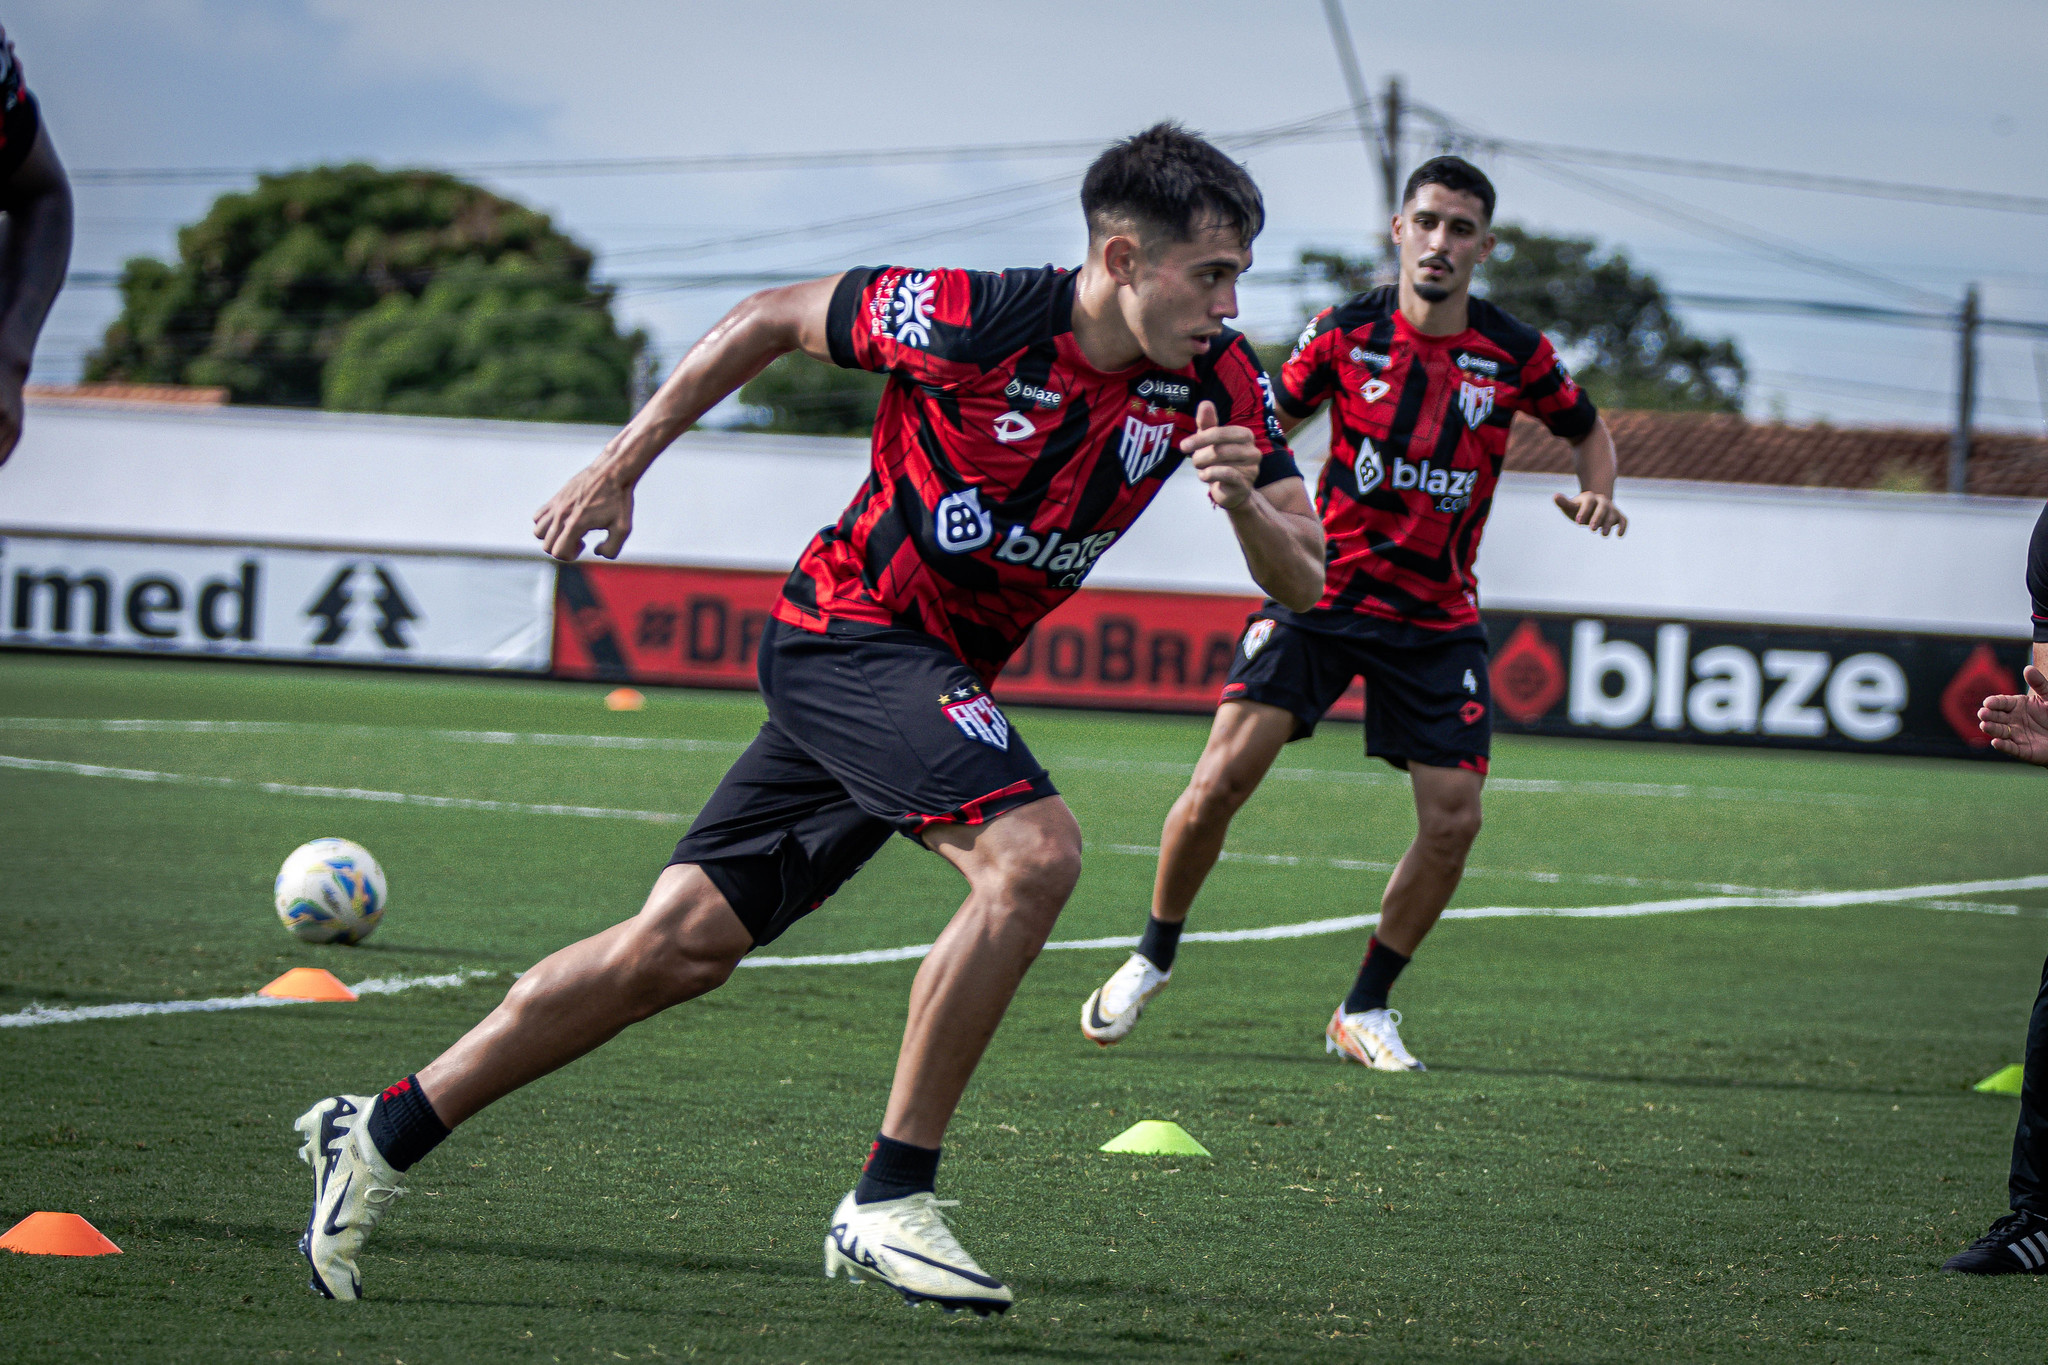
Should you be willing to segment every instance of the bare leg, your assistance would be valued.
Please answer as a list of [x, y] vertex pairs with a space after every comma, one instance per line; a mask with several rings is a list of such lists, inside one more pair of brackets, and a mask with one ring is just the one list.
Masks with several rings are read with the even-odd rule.
[[1176, 801], [1165, 822], [1151, 914], [1161, 921], [1181, 922], [1221, 853], [1231, 820], [1262, 780], [1294, 729], [1294, 716], [1282, 708], [1259, 702], [1225, 702], [1218, 707], [1210, 736], [1187, 789]]
[[1411, 957], [1437, 921], [1461, 880], [1467, 855], [1481, 827], [1482, 774], [1464, 769], [1414, 764], [1409, 765], [1418, 822], [1418, 834], [1398, 864], [1384, 892], [1381, 918], [1375, 934], [1379, 941], [1404, 957]]
[[962, 871], [970, 893], [925, 960], [915, 978], [901, 1050], [881, 1133], [918, 1147], [937, 1148], [970, 1078], [1025, 973], [1038, 954], [1080, 874], [1080, 829], [1063, 801], [1051, 796], [1007, 812], [986, 825], [943, 825], [926, 836], [927, 845]]
[[722, 985], [753, 941], [722, 895], [697, 866], [683, 865], [665, 868], [637, 916], [554, 953], [521, 977], [497, 1008], [419, 1074], [421, 1087], [442, 1122], [452, 1128], [498, 1099], [598, 1047], [630, 1025]]

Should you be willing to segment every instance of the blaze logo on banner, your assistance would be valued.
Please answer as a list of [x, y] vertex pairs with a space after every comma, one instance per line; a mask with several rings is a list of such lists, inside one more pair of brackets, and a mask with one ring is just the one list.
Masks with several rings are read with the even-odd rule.
[[1355, 476], [1360, 494], [1368, 493], [1379, 486], [1386, 474], [1382, 458], [1371, 438], [1367, 437], [1361, 441], [1354, 468]]
[[1493, 410], [1495, 391], [1493, 385], [1460, 382], [1458, 402], [1468, 428], [1476, 428], [1484, 423]]
[[1243, 656], [1248, 660], [1253, 658], [1266, 644], [1272, 633], [1275, 623], [1269, 619], [1262, 619], [1252, 623], [1245, 633], [1242, 645]]
[[966, 553], [988, 544], [993, 537], [994, 529], [992, 514], [980, 504], [978, 489], [971, 487], [949, 495], [940, 501], [934, 513], [934, 536], [941, 551], [952, 554]]
[[1155, 467], [1166, 455], [1174, 428], [1172, 423], [1156, 424], [1144, 423], [1134, 416], [1127, 416], [1123, 425], [1120, 452], [1128, 484], [1134, 485]]
[[993, 421], [993, 433], [997, 442], [1007, 444], [1026, 439], [1035, 434], [1035, 425], [1022, 413], [1013, 410], [1003, 413]]
[[928, 273], [920, 272], [904, 276], [894, 291], [891, 304], [891, 322], [894, 339], [901, 344], [922, 348], [929, 346], [936, 287]]
[[1366, 381], [1361, 387], [1360, 392], [1363, 399], [1369, 403], [1374, 403], [1385, 397], [1392, 387], [1389, 381], [1376, 377]]
[[966, 737], [1007, 752], [1010, 724], [991, 696], [978, 687], [968, 686], [940, 695], [941, 710]]

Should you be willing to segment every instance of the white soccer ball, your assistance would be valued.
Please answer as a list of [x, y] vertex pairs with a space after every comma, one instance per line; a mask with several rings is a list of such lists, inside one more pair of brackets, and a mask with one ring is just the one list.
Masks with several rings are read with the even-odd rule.
[[295, 849], [284, 862], [275, 882], [275, 907], [287, 930], [306, 943], [356, 944], [370, 936], [384, 915], [387, 897], [385, 874], [367, 850], [352, 841], [332, 837], [316, 839]]

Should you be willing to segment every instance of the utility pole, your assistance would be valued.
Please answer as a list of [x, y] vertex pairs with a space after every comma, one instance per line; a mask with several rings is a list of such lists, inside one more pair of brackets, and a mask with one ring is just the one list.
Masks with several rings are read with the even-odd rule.
[[[1341, 0], [1323, 0], [1323, 7], [1362, 143], [1369, 160], [1377, 160], [1383, 184], [1390, 183], [1390, 167], [1393, 163], [1390, 139], [1374, 126], [1372, 99], [1361, 74]], [[1389, 110], [1398, 108], [1398, 86], [1389, 86]], [[1391, 258], [1391, 242], [1386, 244], [1386, 254]], [[1386, 193], [1390, 203], [1396, 190]]]
[[1976, 333], [1979, 323], [1979, 296], [1977, 287], [1973, 282], [1967, 289], [1958, 321], [1959, 350], [1958, 354], [1957, 417], [1951, 440], [1947, 490], [1954, 494], [1966, 493], [1968, 465], [1971, 450], [1974, 401]]
[[[1402, 104], [1400, 78], [1390, 76], [1387, 81], [1382, 127], [1384, 131], [1380, 146], [1380, 162], [1385, 208], [1385, 218], [1389, 223], [1401, 210], [1401, 187], [1399, 157]], [[1389, 270], [1398, 270], [1397, 250], [1389, 236], [1385, 244], [1385, 253]]]

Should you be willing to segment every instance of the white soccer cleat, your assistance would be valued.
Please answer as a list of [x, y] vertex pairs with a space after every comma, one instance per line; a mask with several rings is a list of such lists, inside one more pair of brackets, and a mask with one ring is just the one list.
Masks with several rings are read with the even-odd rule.
[[356, 1259], [367, 1237], [403, 1190], [397, 1183], [398, 1175], [376, 1151], [364, 1124], [376, 1096], [332, 1096], [317, 1103], [293, 1124], [306, 1139], [298, 1154], [313, 1169], [315, 1201], [300, 1247], [312, 1271], [311, 1288], [329, 1299], [356, 1300], [363, 1294]]
[[1395, 1071], [1426, 1071], [1427, 1067], [1408, 1052], [1402, 1042], [1397, 1029], [1401, 1016], [1398, 1011], [1382, 1008], [1347, 1014], [1340, 1005], [1326, 1028], [1326, 1053], [1340, 1053], [1372, 1069]]
[[958, 1201], [937, 1199], [927, 1191], [899, 1199], [860, 1204], [850, 1192], [839, 1205], [824, 1244], [826, 1277], [833, 1278], [843, 1269], [854, 1283], [872, 1279], [897, 1290], [910, 1303], [933, 1301], [948, 1312], [967, 1307], [982, 1316], [1006, 1311], [1014, 1299], [1009, 1288], [985, 1273], [955, 1239], [940, 1210], [956, 1205]]
[[1081, 1011], [1081, 1028], [1084, 1035], [1101, 1046], [1110, 1046], [1130, 1033], [1146, 1005], [1170, 980], [1170, 972], [1163, 972], [1142, 954], [1134, 952], [1106, 983], [1089, 996]]

